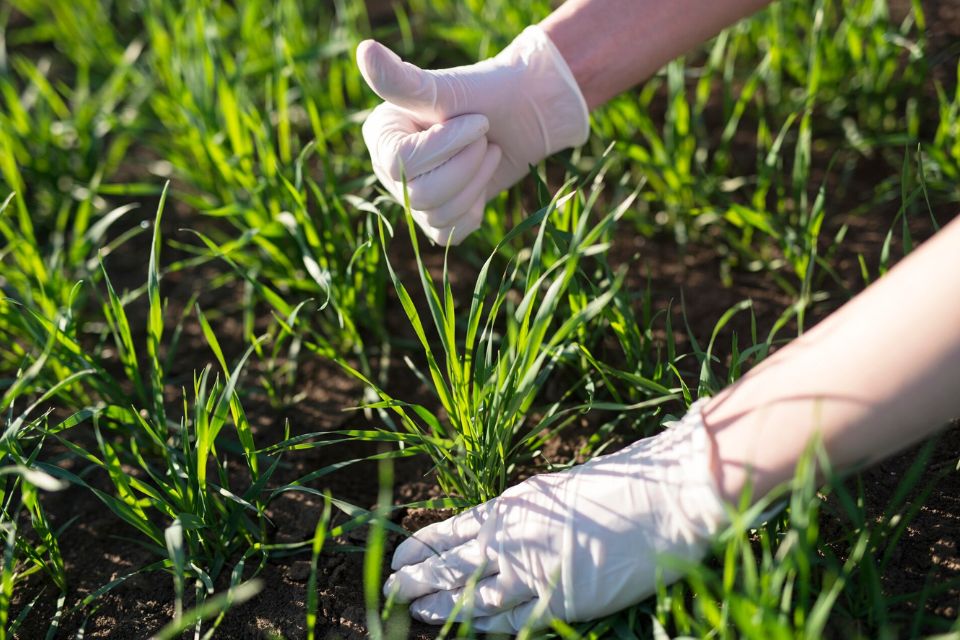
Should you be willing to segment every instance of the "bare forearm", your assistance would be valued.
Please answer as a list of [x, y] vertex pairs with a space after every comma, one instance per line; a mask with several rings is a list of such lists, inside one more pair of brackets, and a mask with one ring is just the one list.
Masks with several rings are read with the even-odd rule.
[[715, 437], [718, 481], [726, 498], [734, 501], [749, 478], [760, 495], [791, 476], [800, 454], [815, 433], [821, 436], [832, 464], [840, 469], [876, 461], [934, 432], [950, 419], [960, 415], [960, 219], [956, 219], [879, 281], [804, 336], [799, 338], [714, 399], [703, 412], [708, 429]]
[[766, 5], [770, 0], [568, 0], [540, 24], [547, 33], [571, 68], [589, 107], [593, 109], [618, 94], [652, 75], [666, 63], [709, 39], [726, 27]]

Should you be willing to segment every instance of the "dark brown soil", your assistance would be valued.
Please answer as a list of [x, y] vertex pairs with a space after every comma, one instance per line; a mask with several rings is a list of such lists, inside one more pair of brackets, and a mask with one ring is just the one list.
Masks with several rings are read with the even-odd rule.
[[[766, 334], [791, 300], [764, 275], [735, 270], [731, 287], [721, 285], [721, 256], [708, 242], [679, 249], [671, 240], [623, 233], [614, 251], [617, 260], [632, 268], [628, 285], [637, 292], [650, 285], [655, 309], [664, 309], [671, 302], [676, 340], [681, 346], [688, 341], [680, 303], [682, 295], [691, 332], [702, 342], [708, 340], [715, 322], [727, 308], [746, 298], [752, 299], [761, 336]], [[889, 594], [921, 593], [925, 586], [954, 583], [927, 596], [926, 600], [904, 599], [890, 619], [907, 618], [919, 607], [945, 619], [956, 619], [960, 600], [960, 476], [955, 469], [960, 448], [960, 428], [956, 424], [943, 435], [918, 487], [931, 489], [917, 515], [898, 544], [883, 584]], [[158, 559], [130, 540], [134, 536], [87, 490], [72, 488], [43, 498], [55, 527], [81, 516], [59, 536], [71, 586], [67, 606], [108, 582]], [[260, 446], [282, 440], [285, 420], [294, 435], [349, 426], [369, 426], [361, 413], [343, 411], [360, 403], [362, 388], [334, 365], [310, 357], [302, 363], [297, 379], [302, 399], [287, 409], [272, 407], [264, 396], [252, 393], [244, 400]], [[82, 627], [86, 638], [145, 639], [173, 617], [173, 580], [166, 572], [136, 575], [97, 601], [96, 609], [63, 618], [59, 637], [73, 637]], [[304, 638], [308, 554], [273, 559], [259, 574], [265, 585], [263, 592], [228, 613], [216, 638]], [[366, 637], [361, 553], [331, 549], [323, 552], [318, 577], [318, 637], [331, 640]], [[892, 205], [863, 216], [843, 219], [851, 228], [836, 260], [840, 281], [826, 280], [821, 286], [832, 295], [812, 308], [810, 325], [861, 289], [857, 256], [864, 253], [867, 263], [876, 266], [880, 247], [897, 209]], [[295, 542], [309, 538], [321, 513], [322, 499], [303, 493], [286, 493], [271, 505], [269, 516], [276, 525], [273, 542]], [[310, 485], [363, 508], [373, 508], [377, 498], [377, 469], [373, 463], [362, 463]], [[201, 307], [218, 310], [217, 332], [232, 361], [245, 349], [239, 318], [239, 287], [227, 287], [202, 295]], [[916, 454], [916, 448], [860, 474], [870, 514], [879, 514], [897, 490], [899, 479]], [[28, 639], [44, 637], [56, 607], [52, 587], [39, 577], [15, 593], [15, 611], [40, 594], [18, 637]], [[329, 463], [371, 454], [372, 448], [359, 444], [290, 454], [275, 483], [287, 482]], [[398, 504], [440, 495], [425, 461], [410, 459], [397, 463], [394, 500]], [[207, 265], [197, 272], [172, 274], [163, 281], [164, 295], [171, 299], [170, 318], [179, 315], [177, 307], [221, 272], [217, 265]], [[193, 317], [187, 319], [175, 376], [184, 378], [213, 359]], [[927, 14], [942, 52], [951, 50], [960, 34], [960, 3], [932, 2]], [[399, 397], [434, 406], [432, 399], [411, 375], [391, 371], [391, 389]], [[443, 517], [442, 512], [398, 511], [394, 521], [411, 531]], [[109, 263], [132, 288], [145, 280], [145, 263]], [[569, 458], [589, 428], [568, 433], [550, 455]], [[166, 222], [171, 238], [178, 227], [203, 225], [184, 211], [175, 210]], [[401, 238], [395, 253], [401, 273], [412, 274], [413, 268]], [[723, 334], [728, 344], [731, 330], [749, 336], [749, 317], [741, 314]], [[365, 530], [332, 541], [331, 546], [364, 546]], [[841, 531], [844, 521], [825, 509], [823, 531]], [[472, 279], [472, 268], [458, 260], [454, 272], [461, 287]], [[411, 638], [433, 638], [434, 629], [413, 623], [408, 633]], [[913, 222], [917, 239], [930, 235], [930, 225], [921, 218]], [[404, 335], [409, 331], [394, 313], [388, 330]], [[128, 261], [147, 255], [138, 249], [110, 260]], [[870, 193], [873, 175], [859, 176], [862, 193]], [[957, 212], [946, 206], [936, 212], [942, 224]], [[429, 258], [434, 266], [442, 261], [442, 252], [433, 249]], [[400, 538], [390, 534], [387, 559]], [[174, 255], [166, 250], [165, 263]]]

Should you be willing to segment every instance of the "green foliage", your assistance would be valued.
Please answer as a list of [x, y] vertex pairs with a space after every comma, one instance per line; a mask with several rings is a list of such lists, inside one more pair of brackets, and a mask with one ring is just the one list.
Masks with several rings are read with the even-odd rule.
[[38, 361], [17, 372], [16, 381], [7, 386], [0, 402], [0, 424], [4, 428], [0, 440], [0, 529], [4, 540], [2, 562], [0, 570], [0, 638], [12, 636], [32, 607], [32, 603], [26, 603], [15, 619], [10, 618], [12, 600], [15, 588], [33, 574], [42, 571], [47, 573], [61, 597], [68, 590], [68, 580], [58, 538], [61, 529], [54, 528], [40, 499], [40, 491], [59, 491], [68, 486], [41, 470], [37, 461], [44, 442], [35, 433], [50, 421], [49, 412], [38, 413], [38, 408], [56, 394], [59, 388], [83, 376], [87, 372], [79, 372], [40, 393], [35, 400], [26, 395], [35, 383], [47, 352]]
[[100, 194], [118, 186], [106, 183], [118, 171], [135, 136], [142, 91], [137, 85], [133, 68], [143, 46], [131, 45], [122, 62], [103, 83], [93, 88], [89, 77], [79, 76], [69, 90], [54, 81], [49, 60], [38, 63], [16, 55], [8, 66], [0, 64], [0, 199], [0, 236], [6, 248], [4, 260], [17, 269], [4, 274], [14, 289], [25, 296], [25, 301], [37, 304], [46, 317], [52, 317], [60, 307], [71, 303], [75, 281], [82, 278], [98, 279], [96, 263], [90, 255], [98, 250], [105, 254], [117, 248], [140, 230], [133, 228], [111, 238], [110, 231], [134, 206], [111, 207]]
[[[190, 574], [212, 592], [213, 582], [227, 561], [237, 552], [247, 552], [263, 540], [266, 521], [260, 494], [273, 468], [261, 475], [249, 425], [235, 391], [243, 368], [253, 346], [233, 369], [228, 367], [219, 345], [203, 315], [197, 311], [205, 333], [222, 366], [224, 381], [212, 378], [209, 366], [194, 378], [192, 408], [184, 398], [183, 415], [178, 424], [170, 421], [164, 404], [165, 370], [160, 354], [164, 331], [163, 310], [160, 295], [160, 223], [164, 202], [162, 197], [155, 222], [146, 289], [146, 350], [138, 352], [127, 308], [105, 274], [107, 297], [102, 309], [122, 370], [135, 393], [124, 392], [126, 386], [101, 367], [86, 368], [80, 385], [89, 387], [85, 397], [96, 403], [72, 419], [53, 428], [35, 427], [42, 436], [56, 438], [72, 455], [92, 468], [78, 474], [50, 463], [38, 462], [39, 468], [52, 476], [89, 489], [123, 521], [144, 536], [146, 545], [162, 557], [170, 551], [172, 567], [178, 578], [178, 600], [182, 596], [183, 574]], [[231, 479], [217, 449], [218, 436], [228, 423], [232, 424], [243, 451], [248, 474], [243, 491], [231, 491]], [[97, 445], [95, 452], [69, 437], [71, 431], [91, 418]], [[85, 477], [95, 468], [109, 478], [113, 494], [95, 488]], [[49, 342], [66, 352], [72, 346], [62, 334], [54, 333]], [[175, 522], [165, 532], [156, 522], [166, 519]], [[214, 478], [207, 477], [211, 467], [217, 471]]]
[[[205, 214], [227, 222], [236, 234], [210, 229], [214, 255], [229, 254], [241, 275], [287, 300], [312, 300], [326, 311], [310, 318], [317, 325], [313, 338], [329, 343], [329, 355], [349, 348], [364, 358], [364, 335], [381, 333], [385, 283], [376, 246], [369, 241], [374, 225], [372, 214], [358, 216], [348, 194], [369, 182], [358, 174], [362, 157], [354, 119], [344, 112], [347, 104], [363, 100], [360, 74], [346, 56], [360, 40], [357, 31], [364, 18], [359, 1], [341, 6], [335, 17], [321, 2], [308, 14], [294, 2], [248, 3], [238, 9], [226, 3], [185, 2], [181, 7], [155, 1], [147, 18], [150, 70], [158, 85], [149, 103], [162, 127], [155, 144], [176, 174], [191, 186], [189, 201]], [[286, 306], [273, 304], [275, 310], [287, 316]]]
[[[647, 179], [647, 212], [636, 220], [645, 234], [666, 226], [680, 243], [721, 235], [730, 264], [774, 271], [786, 264], [793, 273], [776, 279], [787, 292], [797, 297], [816, 255], [827, 202], [823, 184], [813, 182], [812, 163], [830, 142], [829, 168], [840, 167], [848, 175], [862, 158], [883, 154], [897, 164], [904, 144], [919, 142], [919, 90], [926, 79], [924, 13], [917, 2], [899, 25], [893, 22], [884, 1], [841, 2], [824, 1], [816, 4], [782, 1], [718, 36], [704, 55], [693, 56], [696, 64], [678, 59], [636, 93], [623, 94], [599, 111], [594, 120], [598, 146], [621, 140], [626, 158], [623, 168]], [[666, 104], [662, 118], [654, 105]]]
[[[579, 217], [577, 226], [564, 233], [550, 222], [551, 214], [572, 205], [570, 197], [559, 197], [512, 230], [501, 242], [504, 246], [520, 233], [540, 226], [523, 267], [511, 261], [499, 282], [489, 278], [496, 251], [483, 263], [474, 286], [469, 311], [459, 332], [456, 305], [446, 266], [439, 287], [424, 264], [410, 212], [406, 210], [410, 236], [428, 312], [423, 315], [393, 268], [390, 272], [399, 300], [426, 357], [426, 371], [414, 367], [414, 373], [431, 388], [447, 416], [445, 421], [426, 407], [396, 400], [383, 389], [375, 389], [382, 400], [368, 407], [393, 410], [400, 418], [398, 436], [403, 443], [423, 449], [434, 461], [438, 479], [445, 491], [475, 504], [497, 496], [506, 486], [518, 463], [531, 459], [542, 443], [572, 418], [570, 411], [559, 411], [563, 402], [552, 405], [537, 422], [527, 424], [539, 391], [559, 363], [577, 355], [576, 333], [602, 312], [621, 285], [622, 276], [605, 283], [603, 291], [584, 306], [568, 314], [557, 312], [576, 279], [582, 278], [581, 263], [604, 250], [612, 227], [632, 203], [631, 197], [591, 228], [589, 207]], [[426, 326], [432, 321], [440, 347], [429, 339]], [[386, 252], [388, 228], [381, 223], [381, 238]]]
[[932, 144], [923, 149], [926, 153], [924, 169], [931, 180], [942, 181], [940, 188], [952, 192], [954, 199], [960, 198], [960, 193], [957, 192], [956, 187], [960, 180], [960, 62], [958, 62], [954, 91], [952, 96], [943, 85], [938, 84], [936, 88], [938, 104], [938, 123]]
[[[552, 159], [511, 193], [490, 203], [484, 228], [435, 269], [436, 249], [422, 246], [406, 211], [379, 195], [358, 126], [377, 98], [366, 89], [351, 55], [361, 38], [378, 37], [424, 68], [468, 63], [492, 54], [552, 9], [548, 0], [411, 0], [370, 15], [364, 1], [15, 0], [0, 7], [0, 567], [0, 639], [16, 635], [35, 608], [23, 585], [44, 585], [57, 600], [49, 634], [139, 572], [161, 572], [173, 587], [174, 618], [156, 637], [212, 637], [229, 609], [262, 588], [256, 577], [268, 559], [301, 552], [312, 554], [305, 609], [308, 637], [319, 634], [317, 585], [320, 553], [362, 550], [368, 628], [375, 637], [405, 637], [407, 618], [378, 610], [387, 532], [402, 533], [396, 515], [404, 507], [460, 509], [497, 495], [522, 471], [536, 470], [551, 439], [573, 421], [595, 425], [579, 456], [603, 452], [617, 427], [639, 435], [657, 428], [667, 408], [718, 392], [806, 326], [811, 306], [847, 284], [834, 261], [850, 220], [879, 202], [898, 211], [876, 263], [859, 256], [864, 285], [883, 275], [896, 255], [915, 246], [910, 224], [960, 197], [960, 75], [932, 83], [928, 17], [918, 1], [893, 11], [884, 0], [780, 0], [594, 113], [591, 144]], [[958, 630], [923, 609], [905, 618], [903, 601], [923, 600], [948, 584], [901, 595], [886, 592], [882, 577], [932, 483], [920, 483], [928, 447], [878, 518], [868, 518], [861, 486], [834, 478], [819, 493], [813, 471], [827, 462], [813, 455], [798, 470], [785, 511], [757, 528], [747, 513], [717, 543], [714, 563], [687, 568], [689, 577], [637, 606], [593, 624], [557, 625], [546, 637], [816, 637], [832, 631], [867, 637]], [[753, 270], [782, 289], [788, 300], [770, 327], [746, 300], [721, 313], [706, 336], [678, 320], [699, 303], [688, 298], [659, 306], [653, 289], [619, 271], [626, 232], [715, 247], [724, 285]], [[52, 517], [45, 493], [65, 487], [93, 495], [154, 558], [88, 593], [76, 594], [60, 535], [75, 523]], [[335, 361], [368, 387], [352, 428], [307, 434], [286, 423], [280, 442], [264, 443], [246, 414], [256, 394], [275, 407], [293, 408], [302, 394], [301, 363], [318, 357]], [[271, 540], [270, 503], [291, 491], [324, 500], [312, 538], [295, 543]], [[393, 505], [392, 462], [425, 455], [448, 498]], [[380, 465], [380, 496], [372, 510], [352, 505], [324, 489], [329, 474], [351, 474], [372, 461]], [[375, 443], [378, 452], [326, 464], [289, 483], [276, 480], [288, 455], [354, 445]], [[205, 342], [216, 364], [181, 373], [179, 342], [187, 330]], [[406, 397], [392, 376], [404, 361], [432, 397]], [[115, 257], [142, 247], [146, 278], [130, 283], [130, 262]], [[220, 320], [239, 316], [241, 343], [222, 336]], [[364, 548], [342, 543], [344, 534], [369, 525]], [[826, 517], [849, 525], [839, 537], [827, 537], [820, 524]], [[865, 169], [874, 185], [868, 194], [848, 188]], [[187, 295], [163, 282], [206, 278]], [[410, 251], [393, 237], [398, 221], [410, 230]], [[462, 294], [453, 270], [477, 275]], [[230, 294], [197, 306], [200, 291]], [[749, 314], [749, 332], [730, 331]], [[414, 339], [397, 336], [397, 317]]]

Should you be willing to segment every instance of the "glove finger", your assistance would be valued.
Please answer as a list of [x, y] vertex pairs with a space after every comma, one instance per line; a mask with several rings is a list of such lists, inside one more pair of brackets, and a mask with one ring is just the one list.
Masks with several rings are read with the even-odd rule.
[[369, 87], [383, 100], [420, 114], [431, 115], [435, 113], [437, 90], [435, 79], [432, 75], [410, 63], [402, 61], [398, 55], [383, 45], [373, 40], [365, 40], [359, 44], [356, 53], [359, 70]]
[[365, 143], [370, 150], [372, 159], [383, 167], [391, 178], [399, 182], [405, 174], [409, 181], [442, 165], [471, 144], [484, 137], [489, 128], [489, 120], [481, 114], [468, 114], [431, 125], [414, 119], [409, 113], [385, 102], [376, 108], [365, 121], [362, 130]]
[[423, 212], [414, 211], [414, 218], [423, 229], [426, 235], [440, 246], [455, 246], [459, 244], [468, 236], [481, 226], [484, 218], [486, 199], [485, 195], [481, 195], [468, 212], [455, 221], [454, 225], [447, 227], [434, 227], [430, 226]]
[[428, 594], [443, 590], [450, 590], [464, 586], [473, 575], [484, 577], [497, 571], [496, 555], [492, 548], [474, 539], [438, 555], [434, 555], [417, 564], [403, 566], [388, 578], [384, 586], [384, 594], [395, 593], [398, 601], [409, 602]]
[[[479, 228], [482, 224], [485, 211], [486, 198], [483, 194], [466, 214], [456, 221], [454, 226], [441, 228], [433, 227], [428, 223], [426, 214], [415, 209], [411, 210], [413, 218], [429, 239], [441, 246], [456, 245], [463, 241], [468, 235]], [[399, 562], [396, 554], [393, 561], [394, 569], [411, 562], [417, 562], [434, 552], [430, 547], [425, 546], [418, 540], [412, 537], [402, 543], [397, 550], [401, 558]], [[390, 179], [382, 168], [374, 164], [374, 171], [383, 186], [397, 202], [403, 202], [403, 188], [402, 184]], [[403, 559], [403, 554], [419, 553], [422, 557], [409, 561]]]
[[411, 207], [418, 210], [434, 209], [453, 198], [467, 187], [476, 174], [486, 156], [487, 142], [486, 137], [481, 137], [439, 166], [408, 181], [408, 190]]
[[402, 542], [397, 548], [392, 559], [391, 568], [395, 571], [404, 566], [420, 563], [426, 559], [475, 539], [492, 510], [495, 502], [491, 500], [444, 521], [427, 526]]
[[397, 202], [402, 204], [403, 200], [403, 184], [392, 179], [383, 168], [378, 163], [374, 161], [372, 167], [376, 176], [382, 185]]
[[453, 226], [459, 218], [467, 213], [471, 212], [478, 199], [485, 196], [487, 184], [496, 169], [501, 157], [501, 151], [499, 146], [494, 144], [488, 144], [485, 157], [470, 183], [454, 197], [438, 207], [424, 210], [426, 221], [431, 227], [441, 228]]
[[462, 608], [456, 613], [456, 620], [461, 621], [471, 618], [492, 616], [514, 608], [534, 598], [536, 593], [521, 583], [516, 582], [509, 584], [497, 575], [492, 575], [478, 581], [473, 587], [469, 585], [457, 589], [432, 593], [418, 599], [410, 605], [411, 616], [421, 621], [434, 624], [441, 624], [449, 618], [459, 603], [463, 602]]
[[499, 633], [516, 634], [520, 629], [525, 628], [532, 630], [539, 630], [545, 628], [549, 625], [551, 617], [548, 611], [538, 611], [540, 599], [533, 599], [506, 611], [489, 616], [474, 618], [472, 625], [475, 630], [486, 633]]

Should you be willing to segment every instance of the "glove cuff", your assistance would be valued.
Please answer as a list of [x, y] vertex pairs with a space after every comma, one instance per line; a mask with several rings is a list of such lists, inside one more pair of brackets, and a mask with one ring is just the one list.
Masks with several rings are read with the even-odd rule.
[[686, 414], [679, 421], [664, 423], [667, 428], [659, 437], [664, 440], [664, 445], [674, 448], [678, 463], [669, 470], [675, 485], [683, 487], [678, 498], [678, 507], [688, 520], [692, 532], [701, 539], [710, 538], [729, 523], [729, 515], [712, 470], [713, 443], [704, 424], [702, 412], [709, 398], [701, 398], [691, 405]]
[[521, 65], [524, 70], [523, 76], [530, 80], [524, 83], [521, 90], [527, 92], [541, 124], [547, 156], [565, 148], [579, 146], [585, 143], [589, 136], [590, 128], [589, 112], [586, 101], [572, 72], [560, 52], [543, 29], [537, 25], [531, 25], [519, 34], [497, 57]]

